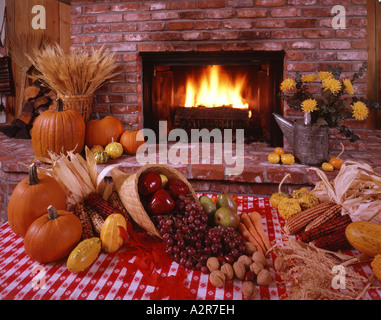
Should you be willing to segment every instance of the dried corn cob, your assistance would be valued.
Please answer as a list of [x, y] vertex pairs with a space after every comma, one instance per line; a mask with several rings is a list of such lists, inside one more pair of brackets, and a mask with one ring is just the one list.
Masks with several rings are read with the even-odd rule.
[[117, 210], [128, 220], [129, 220], [129, 215], [122, 202], [117, 192], [115, 191], [113, 191], [110, 196], [108, 200], [111, 205], [112, 206]]
[[303, 228], [310, 222], [322, 214], [328, 209], [334, 205], [334, 203], [330, 202], [322, 202], [317, 205], [308, 209], [304, 210], [287, 220], [285, 225], [284, 227], [284, 231], [288, 234], [294, 234], [301, 230]]
[[332, 251], [336, 251], [338, 250], [350, 248], [351, 246], [346, 237], [345, 232], [345, 227], [337, 232], [332, 233], [325, 236], [320, 237], [311, 242], [316, 246], [316, 247]]
[[301, 235], [301, 240], [306, 243], [308, 243], [323, 236], [337, 232], [341, 231], [341, 230], [346, 228], [352, 221], [349, 215], [347, 214], [344, 215], [334, 219], [332, 219], [319, 226], [304, 232]]
[[85, 210], [89, 215], [94, 233], [97, 236], [99, 236], [101, 232], [102, 227], [104, 223], [104, 220], [98, 211], [97, 212], [94, 208], [87, 204], [85, 204]]
[[86, 205], [88, 205], [94, 209], [101, 215], [103, 219], [106, 219], [110, 214], [115, 213], [121, 213], [116, 209], [107, 201], [103, 199], [100, 195], [96, 193], [91, 193], [84, 201]]
[[83, 202], [79, 202], [74, 205], [73, 209], [73, 213], [79, 218], [82, 225], [82, 240], [88, 239], [89, 238], [94, 237], [94, 234], [91, 222], [89, 215], [85, 210], [85, 207]]
[[337, 204], [327, 210], [326, 212], [322, 214], [312, 221], [305, 227], [305, 231], [307, 231], [324, 223], [331, 219], [337, 218], [337, 217], [341, 216], [341, 212], [342, 206], [339, 204]]

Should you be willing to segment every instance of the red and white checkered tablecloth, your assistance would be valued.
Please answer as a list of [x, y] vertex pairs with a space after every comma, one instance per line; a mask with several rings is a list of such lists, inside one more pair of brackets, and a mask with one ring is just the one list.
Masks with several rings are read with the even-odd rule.
[[[87, 270], [79, 274], [70, 273], [67, 269], [65, 260], [47, 264], [39, 264], [28, 257], [25, 252], [22, 238], [13, 233], [7, 222], [0, 227], [0, 299], [5, 300], [149, 300], [155, 288], [150, 285], [149, 276], [140, 270], [128, 271], [135, 258], [130, 259], [131, 264], [125, 267], [118, 261], [119, 257], [118, 253], [111, 254], [101, 253], [93, 265]], [[215, 288], [209, 281], [209, 276], [198, 271], [186, 270], [174, 262], [156, 271], [163, 277], [168, 277], [185, 271], [184, 283], [196, 300], [243, 300], [240, 280], [227, 281], [223, 288]], [[263, 225], [271, 241], [281, 236], [281, 232], [284, 222], [278, 215], [277, 210], [271, 207], [268, 198], [248, 197], [237, 196], [237, 202], [240, 210], [246, 210], [251, 208], [261, 213]], [[279, 300], [285, 292], [284, 285], [274, 282], [268, 287], [258, 287], [257, 300]], [[371, 289], [366, 296], [368, 300], [381, 300], [381, 290]], [[355, 266], [358, 272], [369, 278], [373, 273], [368, 265]], [[269, 259], [274, 259], [273, 255]]]

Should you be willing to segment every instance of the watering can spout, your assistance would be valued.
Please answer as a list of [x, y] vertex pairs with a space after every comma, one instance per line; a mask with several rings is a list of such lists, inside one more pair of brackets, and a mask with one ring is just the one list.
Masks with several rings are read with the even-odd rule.
[[291, 121], [278, 114], [274, 113], [273, 114], [273, 115], [282, 132], [287, 140], [291, 147], [292, 149], [293, 147], [293, 139], [294, 123]]

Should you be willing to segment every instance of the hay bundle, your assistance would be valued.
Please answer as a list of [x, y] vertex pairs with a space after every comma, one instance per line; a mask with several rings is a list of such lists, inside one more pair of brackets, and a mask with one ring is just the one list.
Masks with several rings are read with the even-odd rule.
[[34, 55], [29, 57], [40, 74], [36, 77], [58, 95], [67, 96], [89, 95], [94, 93], [98, 88], [119, 74], [117, 70], [118, 66], [114, 52], [104, 50], [104, 47], [97, 49], [92, 48], [89, 52], [84, 49], [67, 53], [58, 45], [50, 46], [39, 52], [35, 52]]

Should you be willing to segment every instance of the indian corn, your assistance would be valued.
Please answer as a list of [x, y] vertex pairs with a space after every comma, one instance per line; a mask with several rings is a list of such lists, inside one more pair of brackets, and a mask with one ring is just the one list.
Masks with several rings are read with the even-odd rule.
[[83, 202], [79, 202], [74, 205], [73, 209], [73, 213], [78, 217], [82, 225], [82, 231], [83, 229], [82, 236], [82, 240], [94, 237], [94, 234], [91, 221], [89, 215], [85, 210], [85, 206]]
[[325, 212], [312, 221], [305, 227], [305, 231], [307, 231], [320, 225], [328, 221], [328, 220], [336, 218], [340, 216], [342, 207], [340, 204], [336, 204], [330, 208]]

